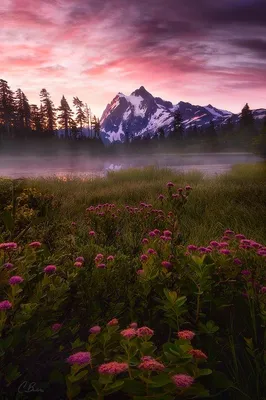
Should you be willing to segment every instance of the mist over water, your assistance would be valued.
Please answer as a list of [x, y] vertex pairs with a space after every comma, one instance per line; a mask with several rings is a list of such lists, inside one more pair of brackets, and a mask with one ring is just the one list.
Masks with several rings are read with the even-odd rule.
[[71, 152], [58, 155], [15, 155], [1, 154], [0, 159], [0, 176], [15, 178], [26, 177], [40, 177], [56, 176], [60, 177], [69, 176], [85, 176], [89, 177], [100, 176], [105, 176], [108, 171], [112, 171], [130, 168], [139, 168], [149, 166], [154, 166], [160, 168], [166, 167], [171, 169], [184, 171], [197, 170], [209, 175], [214, 175], [228, 171], [233, 165], [241, 163], [252, 163], [259, 162], [260, 158], [254, 155], [247, 153], [202, 153], [196, 154], [192, 153], [180, 154], [151, 154], [143, 155], [97, 156], [93, 156], [83, 153], [74, 155]]

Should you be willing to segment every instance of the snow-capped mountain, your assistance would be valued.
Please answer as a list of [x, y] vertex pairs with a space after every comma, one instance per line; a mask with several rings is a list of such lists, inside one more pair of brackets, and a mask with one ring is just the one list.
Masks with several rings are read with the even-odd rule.
[[[226, 123], [230, 117], [233, 123], [237, 123], [239, 119], [239, 114], [234, 114], [230, 111], [218, 109], [211, 105], [203, 106], [193, 105], [189, 103], [181, 101], [175, 105], [158, 97], [154, 97], [142, 86], [128, 96], [118, 93], [112, 101], [105, 109], [101, 118], [101, 128], [104, 139], [110, 142], [117, 141], [122, 141], [127, 131], [132, 137], [137, 136], [141, 136], [149, 133], [151, 136], [158, 131], [159, 128], [163, 127], [167, 135], [172, 129], [175, 111], [179, 110], [182, 116], [184, 127], [186, 130], [194, 125], [199, 128], [208, 126], [212, 120], [215, 125], [220, 125]], [[254, 118], [260, 119], [266, 116], [266, 109], [259, 109], [253, 111]]]

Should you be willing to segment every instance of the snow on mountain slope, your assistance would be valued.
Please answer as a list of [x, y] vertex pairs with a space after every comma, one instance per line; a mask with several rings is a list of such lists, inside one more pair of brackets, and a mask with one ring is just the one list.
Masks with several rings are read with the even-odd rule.
[[[212, 121], [216, 126], [225, 124], [230, 117], [233, 123], [238, 123], [241, 114], [234, 114], [229, 111], [216, 108], [210, 104], [204, 107], [180, 101], [178, 104], [174, 105], [169, 101], [165, 101], [159, 97], [154, 97], [142, 86], [128, 96], [121, 93], [117, 94], [110, 104], [108, 104], [102, 115], [100, 122], [101, 122], [102, 137], [107, 141], [111, 142], [116, 141], [123, 141], [125, 136], [126, 131], [133, 137], [146, 135], [147, 134], [153, 135], [162, 127], [167, 135], [173, 129], [174, 114], [178, 109], [182, 116], [184, 128], [187, 129], [193, 126], [201, 127], [206, 126]], [[266, 110], [262, 109], [253, 110], [254, 119], [263, 119], [266, 115]]]

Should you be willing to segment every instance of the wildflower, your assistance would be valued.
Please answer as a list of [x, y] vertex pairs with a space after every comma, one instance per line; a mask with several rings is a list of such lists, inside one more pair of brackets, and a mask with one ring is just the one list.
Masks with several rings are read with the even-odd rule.
[[97, 254], [95, 258], [95, 262], [102, 261], [104, 257], [103, 254]]
[[148, 256], [146, 254], [142, 254], [140, 257], [140, 259], [143, 263], [144, 262], [148, 260]]
[[151, 371], [163, 371], [165, 368], [164, 364], [161, 363], [151, 357], [142, 357], [142, 362], [138, 367], [139, 369]]
[[230, 245], [226, 242], [220, 242], [219, 244], [219, 248], [222, 248], [227, 247]]
[[36, 241], [31, 243], [28, 245], [32, 248], [37, 248], [41, 247], [42, 244], [40, 242]]
[[143, 275], [144, 274], [144, 270], [143, 269], [139, 269], [138, 271], [137, 269], [137, 274], [139, 275]]
[[167, 269], [172, 267], [172, 264], [168, 261], [162, 261], [161, 265], [165, 268]]
[[232, 230], [228, 229], [224, 231], [224, 235], [227, 235], [225, 236], [230, 235], [234, 235], [234, 232]]
[[195, 333], [189, 330], [182, 330], [184, 331], [179, 331], [177, 334], [179, 339], [189, 340], [190, 341], [194, 338], [195, 334]]
[[261, 293], [265, 294], [266, 292], [266, 287], [262, 287], [261, 289]]
[[73, 226], [76, 226], [77, 225], [76, 222], [71, 222], [72, 227]]
[[61, 329], [62, 325], [63, 324], [57, 323], [56, 323], [52, 325], [51, 329], [55, 332], [59, 331]]
[[227, 236], [223, 236], [222, 239], [224, 241], [229, 241], [230, 239], [231, 238]]
[[190, 353], [194, 358], [199, 359], [206, 359], [208, 358], [206, 354], [200, 350], [193, 349], [189, 351], [189, 355]]
[[174, 184], [172, 182], [168, 182], [167, 185], [168, 188], [174, 187]]
[[172, 232], [168, 230], [166, 230], [163, 232], [164, 236], [169, 237], [173, 236], [172, 235]]
[[194, 382], [194, 378], [189, 375], [185, 374], [178, 374], [173, 376], [172, 375], [172, 380], [174, 384], [178, 387], [186, 388], [191, 386]]
[[158, 196], [159, 201], [160, 200], [164, 200], [165, 196], [161, 194]]
[[266, 256], [266, 250], [258, 250], [257, 253], [257, 255], [262, 256]]
[[129, 339], [130, 339], [136, 336], [136, 330], [132, 328], [127, 328], [129, 329], [122, 330], [120, 333], [124, 338]]
[[219, 247], [219, 243], [216, 241], [211, 241], [210, 244], [212, 247]]
[[131, 327], [129, 328], [137, 329], [138, 324], [136, 322], [132, 322], [129, 326]]
[[0, 310], [7, 310], [12, 308], [12, 303], [11, 303], [7, 300], [3, 300], [5, 301], [1, 301], [0, 304]]
[[150, 248], [147, 250], [148, 255], [149, 254], [157, 254], [157, 253], [154, 249]]
[[83, 263], [78, 261], [77, 260], [74, 264], [75, 267], [79, 268], [83, 267]]
[[251, 241], [250, 245], [252, 245], [250, 246], [256, 249], [258, 249], [262, 247], [262, 245], [254, 241]]
[[145, 326], [143, 327], [138, 328], [136, 332], [138, 337], [152, 336], [154, 333], [154, 331], [148, 327]]
[[101, 327], [99, 326], [94, 326], [90, 328], [89, 332], [92, 334], [99, 334], [101, 331]]
[[107, 261], [114, 261], [114, 256], [110, 255], [107, 257]]
[[21, 283], [25, 280], [20, 276], [12, 276], [9, 280], [9, 284], [12, 285], [16, 285]]
[[218, 252], [221, 254], [226, 255], [230, 255], [231, 254], [230, 250], [226, 249], [222, 249]]
[[55, 265], [49, 265], [44, 268], [44, 272], [48, 274], [48, 273], [52, 273], [56, 271], [56, 269], [57, 269]]
[[172, 198], [180, 198], [180, 195], [178, 194], [174, 194], [176, 193], [172, 194]]
[[248, 270], [242, 270], [241, 273], [243, 276], [247, 276], [251, 275], [251, 272]]
[[183, 192], [183, 188], [178, 188], [178, 192], [181, 194]]
[[76, 353], [67, 358], [67, 362], [72, 365], [76, 364], [79, 365], [84, 365], [90, 363], [91, 359], [91, 353], [89, 352], [80, 352]]
[[9, 242], [5, 243], [1, 243], [0, 246], [0, 251], [1, 249], [5, 250], [8, 249], [6, 250], [13, 249], [17, 249], [17, 245], [18, 247], [17, 243], [13, 242]]
[[100, 264], [97, 264], [97, 268], [100, 269], [105, 269], [106, 268], [106, 264], [102, 263], [98, 263]]
[[197, 250], [197, 246], [193, 245], [188, 245], [187, 248], [187, 250], [192, 251], [193, 251]]
[[160, 235], [160, 230], [158, 229], [154, 229], [154, 232], [156, 235]]
[[150, 237], [155, 237], [156, 235], [157, 234], [153, 231], [149, 232], [149, 234]]
[[84, 263], [84, 257], [78, 256], [80, 257], [77, 257], [75, 261], [78, 262]]
[[107, 326], [114, 326], [118, 325], [119, 322], [118, 319], [115, 318], [111, 320], [107, 323]]
[[13, 268], [15, 266], [11, 263], [6, 263], [2, 266], [6, 269], [8, 269], [8, 270]]
[[192, 190], [192, 187], [189, 185], [188, 184], [185, 188], [187, 192], [188, 191]]
[[146, 238], [145, 238], [142, 240], [142, 244], [146, 244], [150, 241]]
[[121, 363], [114, 361], [115, 362], [111, 362], [104, 364], [100, 365], [99, 369], [98, 367], [98, 371], [100, 374], [107, 375], [116, 375], [127, 371], [128, 369], [128, 364], [126, 363]]
[[93, 231], [89, 231], [89, 235], [91, 236], [95, 236], [95, 231], [91, 230]]
[[245, 239], [245, 236], [242, 234], [236, 234], [235, 237], [237, 239], [241, 239], [239, 240], [244, 239]]
[[235, 258], [233, 261], [234, 264], [237, 265], [242, 265], [242, 261], [238, 258]]

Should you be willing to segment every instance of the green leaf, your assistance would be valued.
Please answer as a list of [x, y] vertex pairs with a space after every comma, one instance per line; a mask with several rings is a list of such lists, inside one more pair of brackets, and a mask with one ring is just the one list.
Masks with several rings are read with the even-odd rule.
[[232, 387], [233, 384], [228, 378], [225, 374], [219, 371], [214, 371], [212, 375], [212, 382], [216, 389], [227, 389], [231, 387]]
[[206, 376], [212, 374], [212, 370], [210, 369], [200, 369], [198, 375], [199, 376]]
[[14, 228], [14, 220], [11, 212], [7, 211], [4, 211], [2, 215], [2, 219], [4, 223], [6, 230], [10, 231], [11, 233]]
[[167, 385], [172, 382], [169, 375], [165, 373], [160, 373], [159, 375], [152, 377], [152, 383], [148, 386], [155, 388], [159, 388]]
[[122, 380], [118, 380], [112, 384], [108, 386], [108, 388], [104, 390], [104, 393], [108, 395], [109, 394], [119, 391], [121, 388], [122, 390], [123, 384], [124, 386], [124, 381]]
[[88, 370], [85, 370], [81, 371], [75, 375], [69, 375], [68, 378], [71, 383], [74, 383], [79, 381], [88, 374]]

